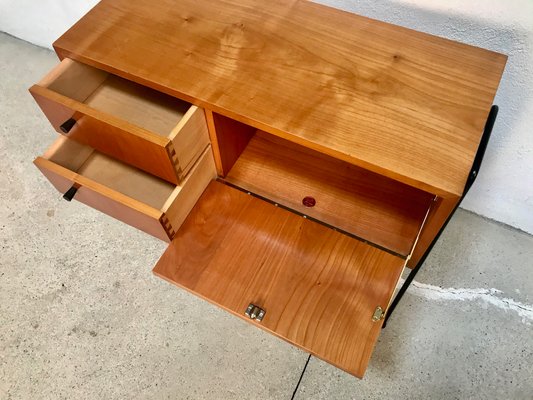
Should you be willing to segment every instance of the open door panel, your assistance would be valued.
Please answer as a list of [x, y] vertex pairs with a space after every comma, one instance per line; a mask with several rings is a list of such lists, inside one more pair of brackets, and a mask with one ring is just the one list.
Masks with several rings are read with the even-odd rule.
[[[386, 310], [405, 264], [404, 259], [219, 182], [212, 180], [154, 269], [155, 274], [241, 317], [340, 368], [358, 377], [363, 377], [383, 322], [376, 315], [377, 307]], [[251, 304], [256, 306], [251, 318], [245, 314]], [[264, 317], [259, 321], [257, 310], [264, 310]]]

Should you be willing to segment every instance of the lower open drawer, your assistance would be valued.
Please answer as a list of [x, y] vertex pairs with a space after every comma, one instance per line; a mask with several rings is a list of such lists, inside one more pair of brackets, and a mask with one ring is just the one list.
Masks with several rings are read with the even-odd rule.
[[56, 188], [60, 192], [72, 192], [75, 199], [85, 204], [165, 241], [169, 242], [210, 181], [216, 177], [216, 173], [210, 146], [206, 148], [183, 181], [175, 185], [103, 154], [90, 147], [61, 136], [52, 145], [43, 156], [36, 159], [34, 163]]
[[174, 239], [153, 270], [155, 274], [239, 316], [342, 369], [358, 377], [363, 376], [382, 325], [382, 318], [392, 296], [405, 264], [404, 259], [222, 183], [217, 181], [212, 181], [177, 232]]

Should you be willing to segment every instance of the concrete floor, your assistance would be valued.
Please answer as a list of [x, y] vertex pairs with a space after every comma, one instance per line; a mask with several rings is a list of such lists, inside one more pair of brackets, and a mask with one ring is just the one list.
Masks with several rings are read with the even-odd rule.
[[[307, 360], [307, 354], [154, 277], [150, 270], [165, 248], [165, 244], [78, 203], [65, 203], [31, 163], [56, 136], [26, 90], [57, 62], [52, 53], [0, 33], [0, 289], [0, 399], [290, 399]], [[381, 336], [364, 380], [359, 380], [315, 358], [310, 360], [295, 399], [533, 399], [533, 237], [464, 211], [459, 211]]]

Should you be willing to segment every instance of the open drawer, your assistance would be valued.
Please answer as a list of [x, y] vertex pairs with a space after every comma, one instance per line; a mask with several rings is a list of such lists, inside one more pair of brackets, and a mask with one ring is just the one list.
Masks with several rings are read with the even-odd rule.
[[203, 110], [183, 101], [84, 64], [66, 58], [37, 84], [31, 87], [30, 91], [44, 113], [57, 131], [81, 143], [86, 144], [105, 154], [139, 168], [172, 183], [178, 184], [187, 174], [199, 156], [209, 144], [209, 137]]
[[105, 155], [90, 147], [60, 136], [41, 158], [40, 156], [33, 162], [58, 190], [63, 193], [69, 191], [77, 200], [163, 240], [169, 242], [210, 181], [217, 176], [210, 146], [206, 148], [183, 181], [179, 185], [175, 185]]
[[405, 259], [325, 226], [220, 182], [212, 181], [175, 235], [174, 239], [153, 270], [155, 274], [237, 315], [358, 377], [363, 377], [382, 324], [382, 319], [405, 265]]

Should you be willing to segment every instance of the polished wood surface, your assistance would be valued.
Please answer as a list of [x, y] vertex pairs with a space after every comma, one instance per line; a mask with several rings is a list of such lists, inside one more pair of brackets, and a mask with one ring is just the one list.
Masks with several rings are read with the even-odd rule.
[[59, 126], [69, 118], [74, 118], [77, 122], [69, 133], [68, 137], [81, 143], [91, 146], [106, 154], [122, 161], [136, 166], [161, 178], [173, 183], [179, 183], [179, 178], [167, 148], [170, 144], [170, 139], [153, 134], [141, 128], [101, 111], [92, 108], [86, 105], [39, 86], [33, 86], [30, 91], [42, 110], [56, 130], [61, 133]]
[[[405, 257], [409, 255], [428, 209], [434, 196], [427, 193], [309, 149], [300, 146], [263, 132], [257, 132], [226, 177], [226, 180], [240, 187], [267, 198], [388, 249]], [[306, 207], [301, 200], [308, 196], [314, 197], [316, 204], [312, 207]]]
[[53, 44], [60, 57], [71, 57], [186, 100], [224, 115], [314, 149], [444, 197], [461, 194], [480, 139], [483, 128], [506, 62], [504, 55], [333, 9], [308, 1], [297, 0], [287, 1], [231, 0], [216, 2], [185, 0], [103, 0]]
[[173, 97], [108, 73], [98, 69], [67, 58], [63, 60], [44, 77], [36, 85], [90, 106], [95, 109], [110, 113], [124, 120], [164, 137], [166, 138], [190, 107], [190, 104]]
[[214, 181], [208, 187], [155, 267], [155, 274], [210, 301], [243, 318], [247, 307], [251, 302], [267, 311], [263, 321], [252, 323], [359, 377], [363, 376], [383, 321], [373, 322], [372, 317], [376, 306], [387, 307], [404, 265], [404, 260], [266, 202], [218, 182]]
[[178, 99], [66, 58], [36, 85], [29, 89], [35, 99], [56, 130], [61, 134], [60, 125], [70, 118], [74, 118], [77, 122], [69, 133], [68, 137], [95, 148], [108, 155], [176, 184], [182, 180], [210, 142], [203, 110]]
[[214, 113], [207, 109], [204, 110], [208, 129], [209, 137], [213, 154], [213, 156], [218, 176], [224, 176], [224, 174], [218, 141], [214, 119]]
[[78, 189], [75, 199], [111, 216], [166, 241], [170, 241], [175, 233], [210, 181], [216, 177], [215, 169], [210, 147], [206, 148], [180, 185], [175, 185], [100, 153], [89, 147], [61, 135], [42, 156], [35, 159], [35, 164], [59, 191], [64, 193], [74, 184]]
[[[62, 62], [30, 90], [56, 130], [70, 117], [78, 121], [68, 135], [55, 142], [35, 163], [62, 194], [73, 185], [78, 188], [75, 199], [171, 243], [153, 273], [362, 378], [383, 322], [371, 320], [376, 306], [387, 308], [405, 264], [416, 265], [461, 196], [493, 100], [506, 63], [504, 55], [362, 17], [303, 0], [228, 0], [211, 2], [186, 0], [103, 0], [53, 44]], [[251, 302], [267, 311], [263, 322], [250, 321], [243, 313]], [[276, 205], [280, 204], [330, 225], [324, 225]], [[307, 195], [317, 202], [310, 208], [301, 204]], [[279, 204], [259, 199], [246, 190]], [[212, 181], [218, 175], [228, 182]]]

